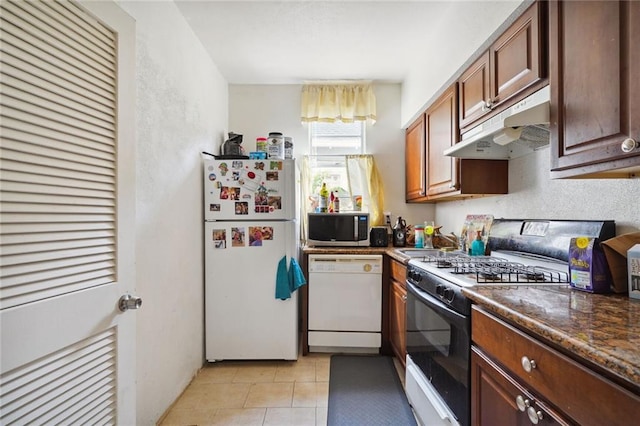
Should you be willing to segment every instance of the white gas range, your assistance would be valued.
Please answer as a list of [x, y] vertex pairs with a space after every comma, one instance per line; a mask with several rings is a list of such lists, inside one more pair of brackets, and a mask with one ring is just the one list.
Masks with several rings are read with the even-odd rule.
[[407, 267], [407, 302], [406, 333], [407, 351], [406, 388], [407, 396], [420, 422], [425, 425], [470, 425], [470, 393], [471, 303], [462, 293], [462, 287], [479, 286], [518, 287], [525, 286], [569, 286], [570, 277], [568, 264], [570, 239], [579, 236], [593, 237], [602, 241], [615, 236], [615, 223], [610, 221], [514, 220], [497, 218], [492, 224], [487, 243], [490, 256], [472, 256], [459, 251], [447, 252], [436, 250], [426, 250], [422, 253], [415, 252]]

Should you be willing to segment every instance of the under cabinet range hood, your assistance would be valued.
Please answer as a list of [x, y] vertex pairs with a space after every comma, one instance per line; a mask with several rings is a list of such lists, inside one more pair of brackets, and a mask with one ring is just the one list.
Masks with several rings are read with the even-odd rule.
[[460, 142], [444, 151], [444, 155], [464, 159], [512, 159], [532, 152], [549, 144], [549, 112], [550, 92], [549, 85], [541, 89], [479, 125], [464, 133]]

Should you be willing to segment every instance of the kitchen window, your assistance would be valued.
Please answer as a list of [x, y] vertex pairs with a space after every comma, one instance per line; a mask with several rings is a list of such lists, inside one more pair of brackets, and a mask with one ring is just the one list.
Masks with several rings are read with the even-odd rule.
[[340, 210], [345, 211], [354, 210], [353, 196], [363, 194], [362, 183], [357, 180], [349, 179], [347, 171], [347, 155], [357, 155], [365, 153], [365, 122], [359, 121], [348, 123], [337, 121], [332, 123], [322, 122], [310, 122], [309, 127], [310, 155], [309, 159], [310, 177], [311, 211], [315, 206], [316, 197], [324, 181], [330, 191], [334, 191], [335, 195], [340, 198]]

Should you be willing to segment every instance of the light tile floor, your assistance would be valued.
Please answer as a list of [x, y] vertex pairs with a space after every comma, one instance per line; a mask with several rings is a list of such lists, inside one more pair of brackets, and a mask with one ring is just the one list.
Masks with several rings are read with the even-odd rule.
[[299, 356], [298, 361], [228, 361], [206, 364], [174, 404], [159, 425], [164, 426], [219, 425], [306, 426], [326, 425], [329, 381], [330, 354], [312, 353], [306, 356]]

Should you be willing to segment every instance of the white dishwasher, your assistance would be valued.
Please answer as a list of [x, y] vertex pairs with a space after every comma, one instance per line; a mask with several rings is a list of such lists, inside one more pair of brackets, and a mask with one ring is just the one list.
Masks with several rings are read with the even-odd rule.
[[308, 262], [309, 277], [308, 290], [308, 342], [310, 352], [347, 352], [378, 353], [381, 346], [382, 314], [382, 255], [309, 255]]

